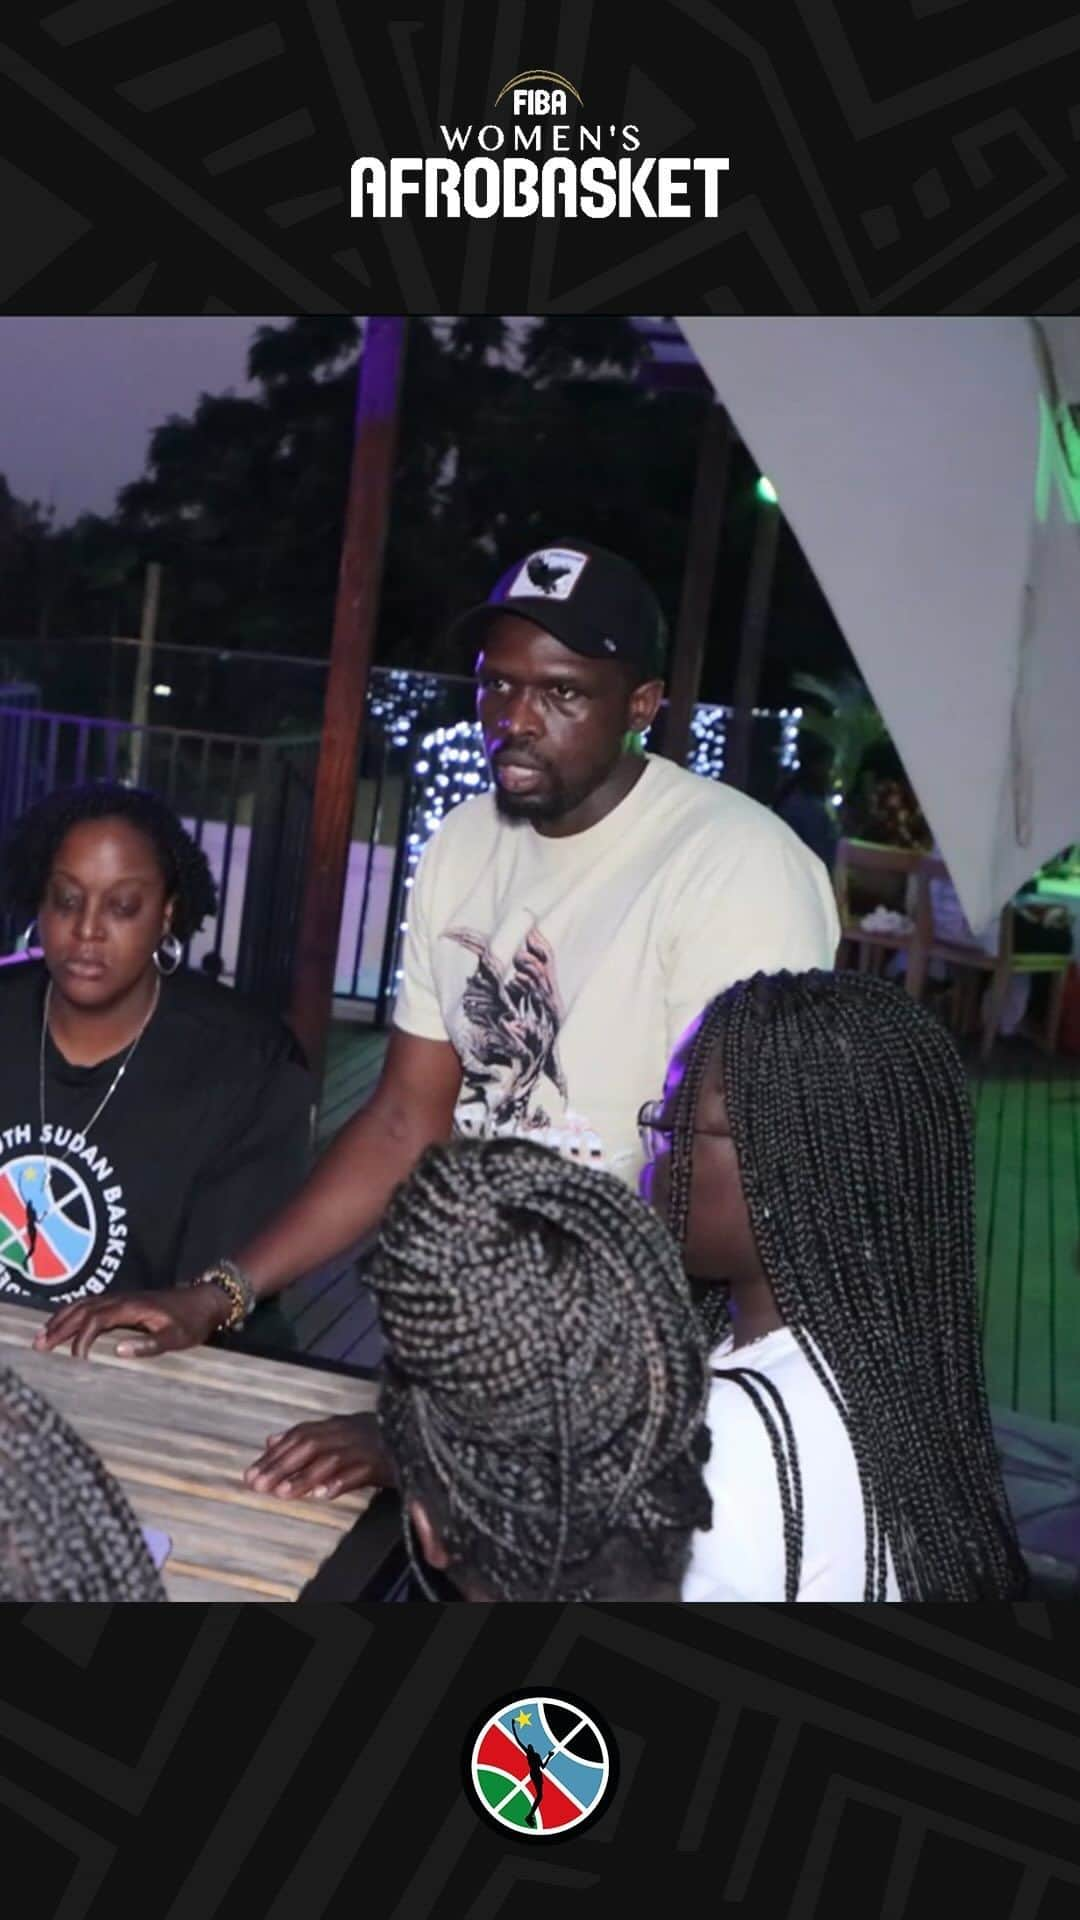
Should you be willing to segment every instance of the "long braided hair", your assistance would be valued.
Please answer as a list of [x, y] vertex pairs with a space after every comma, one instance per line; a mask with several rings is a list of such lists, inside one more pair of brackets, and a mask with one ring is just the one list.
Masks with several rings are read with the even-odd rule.
[[0, 1601], [29, 1603], [61, 1601], [164, 1601], [165, 1592], [127, 1499], [95, 1453], [48, 1402], [10, 1368], [0, 1366]]
[[390, 1356], [378, 1416], [402, 1483], [408, 1537], [407, 1501], [416, 1496], [428, 1504], [453, 1564], [498, 1599], [545, 1600], [647, 1597], [682, 1580], [693, 1530], [710, 1525], [711, 1508], [702, 1470], [707, 1454], [707, 1353], [676, 1247], [663, 1225], [622, 1182], [528, 1142], [497, 1139], [429, 1148], [385, 1216], [371, 1271]]
[[[966, 1078], [955, 1046], [936, 1018], [894, 985], [861, 973], [756, 975], [710, 1003], [694, 1039], [674, 1113], [669, 1218], [673, 1235], [683, 1245], [689, 1212], [695, 1111], [710, 1072], [723, 1091], [753, 1235], [779, 1312], [844, 1419], [855, 1457], [866, 1515], [866, 1600], [885, 1598], [889, 1551], [904, 1600], [1010, 1598], [1026, 1590], [1026, 1571], [1009, 1510], [991, 1425], [981, 1351], [975, 1270], [972, 1120]], [[794, 1440], [765, 1410], [781, 1487], [789, 1590], [802, 1552], [801, 1491]], [[712, 1286], [700, 1297], [703, 1320], [711, 1345], [727, 1326], [725, 1289]], [[744, 1370], [759, 1395], [764, 1376]]]

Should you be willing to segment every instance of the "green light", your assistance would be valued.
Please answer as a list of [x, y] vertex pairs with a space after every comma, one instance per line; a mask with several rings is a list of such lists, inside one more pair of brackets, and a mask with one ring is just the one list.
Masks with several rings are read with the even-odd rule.
[[1080, 523], [1080, 438], [1069, 408], [1063, 405], [1052, 411], [1044, 396], [1039, 395], [1040, 437], [1037, 461], [1035, 496], [1036, 517], [1041, 524], [1049, 521], [1052, 490], [1056, 489], [1064, 520], [1069, 524]]
[[776, 504], [778, 500], [777, 492], [769, 479], [761, 474], [756, 485], [756, 494], [761, 501], [771, 504]]

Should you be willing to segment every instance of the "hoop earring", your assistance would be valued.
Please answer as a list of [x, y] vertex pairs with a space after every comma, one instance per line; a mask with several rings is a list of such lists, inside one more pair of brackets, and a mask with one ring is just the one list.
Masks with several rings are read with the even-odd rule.
[[162, 937], [154, 954], [154, 964], [160, 974], [167, 976], [171, 975], [179, 968], [182, 957], [182, 946], [176, 935], [167, 929]]
[[36, 946], [38, 933], [36, 916], [29, 924], [23, 936], [22, 945], [24, 951], [29, 952]]

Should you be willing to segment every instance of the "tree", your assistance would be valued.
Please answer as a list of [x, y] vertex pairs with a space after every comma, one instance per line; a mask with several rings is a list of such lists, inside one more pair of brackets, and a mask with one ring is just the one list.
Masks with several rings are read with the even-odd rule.
[[5, 476], [0, 475], [0, 585], [5, 611], [5, 625], [12, 636], [25, 637], [37, 629], [42, 598], [43, 555], [51, 529], [51, 516], [37, 501], [25, 502], [13, 495]]
[[847, 673], [832, 683], [804, 670], [792, 675], [793, 686], [821, 703], [820, 707], [804, 708], [802, 723], [804, 729], [827, 741], [833, 752], [833, 775], [836, 788], [848, 799], [853, 799], [855, 782], [867, 750], [888, 740], [885, 724], [863, 681], [856, 673]]
[[[453, 616], [488, 593], [498, 573], [536, 544], [575, 536], [633, 555], [655, 587], [670, 621], [678, 606], [695, 466], [705, 402], [698, 392], [648, 390], [635, 376], [644, 347], [640, 333], [622, 316], [547, 317], [535, 322], [478, 315], [411, 322], [377, 658], [380, 663], [469, 671], [445, 639]], [[113, 516], [91, 516], [58, 533], [36, 522], [24, 555], [25, 624], [55, 635], [137, 631], [145, 564], [156, 559], [165, 568], [159, 645], [201, 644], [225, 655], [264, 652], [322, 659], [329, 644], [351, 453], [360, 323], [347, 316], [306, 316], [255, 331], [249, 354], [250, 393], [203, 395], [188, 418], [170, 417], [151, 436], [146, 473], [122, 490]], [[763, 694], [769, 704], [783, 700], [792, 666], [842, 667], [847, 651], [794, 538], [786, 529], [778, 557]], [[755, 513], [753, 460], [736, 447], [702, 697], [729, 698]], [[270, 732], [299, 712], [280, 692], [280, 678], [206, 669], [194, 724]]]
[[566, 318], [542, 318], [528, 334], [524, 348], [524, 367], [531, 377], [547, 382], [593, 374], [632, 374], [646, 355], [646, 344], [627, 316], [571, 316]]

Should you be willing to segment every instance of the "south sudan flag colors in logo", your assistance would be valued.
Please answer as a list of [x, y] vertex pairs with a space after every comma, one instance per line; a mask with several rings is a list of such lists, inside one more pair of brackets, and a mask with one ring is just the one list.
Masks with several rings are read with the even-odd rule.
[[579, 1831], [597, 1817], [611, 1798], [616, 1779], [616, 1755], [612, 1737], [592, 1709], [569, 1695], [541, 1693], [506, 1700], [493, 1709], [471, 1734], [465, 1757], [466, 1786], [476, 1809], [488, 1822], [522, 1839], [562, 1838]]
[[89, 1187], [79, 1171], [57, 1159], [36, 1154], [16, 1156], [0, 1166], [0, 1267], [27, 1292], [31, 1286], [55, 1288], [74, 1284], [90, 1265], [103, 1231]]

